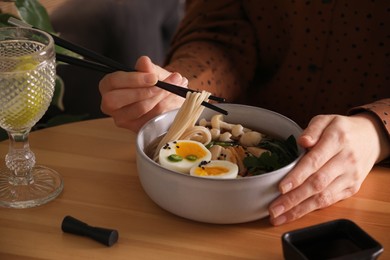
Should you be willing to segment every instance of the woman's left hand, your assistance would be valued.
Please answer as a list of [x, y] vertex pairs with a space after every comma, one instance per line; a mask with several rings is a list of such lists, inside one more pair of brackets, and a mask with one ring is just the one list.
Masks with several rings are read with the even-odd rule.
[[375, 163], [387, 157], [390, 153], [390, 146], [387, 135], [375, 117], [369, 113], [364, 113], [351, 116], [329, 115], [321, 115], [313, 118], [298, 140], [298, 144], [307, 149], [306, 153], [290, 173], [280, 182], [279, 187], [282, 194], [269, 205], [270, 220], [273, 225], [279, 225], [293, 221], [315, 210], [327, 207], [339, 201], [347, 198], [358, 192], [362, 183]]

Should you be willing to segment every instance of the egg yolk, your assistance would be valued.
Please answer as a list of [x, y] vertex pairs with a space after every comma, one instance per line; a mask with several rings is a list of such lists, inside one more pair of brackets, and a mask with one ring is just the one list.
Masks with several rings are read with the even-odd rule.
[[197, 167], [195, 170], [195, 175], [200, 176], [216, 176], [224, 174], [228, 172], [229, 171], [227, 168], [218, 166], [214, 166], [212, 167]]
[[201, 158], [205, 156], [206, 156], [206, 151], [199, 145], [194, 143], [186, 142], [177, 142], [176, 145], [175, 150], [177, 155], [181, 156], [182, 158], [186, 158], [189, 156], [196, 156], [197, 158]]

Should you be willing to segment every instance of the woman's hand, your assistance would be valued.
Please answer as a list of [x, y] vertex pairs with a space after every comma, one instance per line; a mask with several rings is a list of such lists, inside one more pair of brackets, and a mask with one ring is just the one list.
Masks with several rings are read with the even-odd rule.
[[293, 221], [312, 211], [329, 206], [339, 201], [347, 198], [358, 192], [362, 183], [375, 163], [390, 155], [390, 143], [382, 127], [374, 116], [368, 113], [363, 113], [352, 116], [324, 115], [314, 117], [297, 142], [308, 151], [292, 171], [280, 182], [279, 187], [282, 195], [270, 204], [270, 220], [273, 225], [280, 225], [284, 223]]
[[99, 83], [99, 89], [102, 96], [101, 107], [102, 112], [113, 118], [117, 126], [137, 132], [142, 126], [146, 122], [156, 116], [164, 112], [180, 107], [184, 100], [183, 98], [154, 86], [158, 80], [177, 85], [187, 87], [188, 80], [177, 73], [171, 73], [164, 69], [156, 65], [147, 57], [143, 56], [138, 59], [135, 68], [138, 72], [117, 72], [106, 75]]

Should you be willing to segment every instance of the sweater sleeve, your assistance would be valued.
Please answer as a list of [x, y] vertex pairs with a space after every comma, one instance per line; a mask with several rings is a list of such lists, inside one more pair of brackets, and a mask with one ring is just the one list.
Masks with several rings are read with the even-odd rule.
[[383, 125], [385, 131], [386, 131], [390, 142], [390, 98], [379, 100], [378, 101], [368, 104], [353, 108], [349, 111], [349, 114], [356, 114], [361, 112], [366, 111], [373, 113], [380, 121]]
[[248, 20], [242, 7], [240, 1], [224, 0], [218, 1], [203, 1], [195, 0], [193, 1], [187, 1], [186, 12], [186, 16], [182, 21], [172, 43], [172, 46], [167, 61], [166, 69], [172, 71], [177, 71], [189, 79], [189, 87], [193, 89], [203, 89], [207, 90], [215, 95], [224, 97], [230, 102], [237, 101], [241, 93], [244, 93], [254, 77], [257, 59], [257, 54], [254, 34], [252, 25]]
[[[387, 133], [387, 140], [390, 144], [390, 98], [386, 98], [386, 99], [379, 100], [375, 102], [357, 107], [353, 108], [347, 113], [351, 115], [363, 112], [369, 112], [376, 116], [378, 120], [382, 123], [384, 131]], [[379, 165], [386, 167], [390, 167], [390, 157], [389, 157], [379, 163]]]

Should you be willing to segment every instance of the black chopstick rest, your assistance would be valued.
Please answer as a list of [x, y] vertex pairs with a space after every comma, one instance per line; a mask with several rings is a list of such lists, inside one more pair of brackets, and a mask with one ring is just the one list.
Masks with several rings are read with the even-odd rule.
[[107, 246], [111, 246], [117, 242], [119, 235], [117, 230], [110, 229], [99, 227], [93, 227], [75, 218], [70, 216], [66, 216], [63, 220], [61, 227], [63, 232], [89, 237]]

